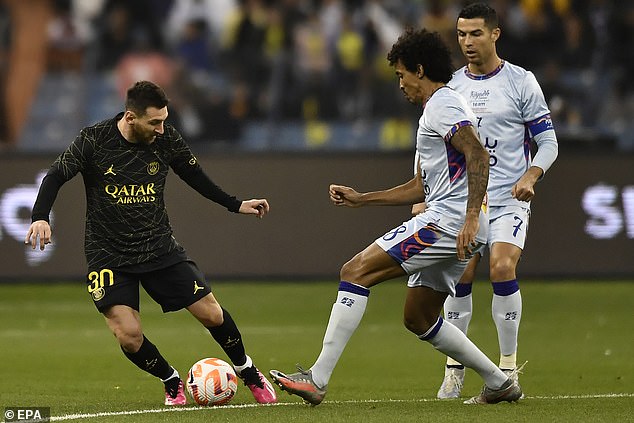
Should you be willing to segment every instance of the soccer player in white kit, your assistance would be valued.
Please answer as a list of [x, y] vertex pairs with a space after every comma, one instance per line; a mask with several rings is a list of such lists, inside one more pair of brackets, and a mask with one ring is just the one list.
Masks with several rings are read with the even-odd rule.
[[[490, 255], [490, 276], [493, 288], [492, 315], [497, 329], [500, 352], [499, 368], [517, 378], [518, 373], [516, 360], [518, 332], [522, 311], [522, 302], [516, 270], [524, 246], [530, 215], [530, 202], [535, 194], [534, 186], [555, 161], [558, 153], [558, 145], [549, 110], [538, 82], [531, 72], [503, 60], [496, 53], [496, 42], [500, 35], [496, 11], [486, 4], [478, 3], [466, 6], [460, 13], [457, 20], [457, 35], [459, 44], [468, 64], [456, 72], [448, 85], [464, 96], [477, 117], [476, 129], [490, 157], [490, 172], [488, 188], [490, 229], [487, 243]], [[466, 334], [472, 312], [471, 289], [480, 255], [476, 254], [471, 260], [460, 282], [456, 287], [456, 296], [446, 298], [444, 309], [444, 317]], [[438, 398], [459, 398], [464, 378], [464, 365], [448, 356], [444, 380], [437, 394]], [[539, 148], [531, 161], [530, 143], [532, 138]]]
[[485, 385], [481, 393], [467, 402], [476, 404], [517, 401], [521, 395], [519, 385], [488, 358], [456, 327], [445, 322], [440, 316], [445, 299], [454, 293], [455, 286], [473, 253], [486, 242], [488, 221], [485, 204], [489, 156], [478, 139], [475, 129], [476, 119], [463, 97], [447, 86], [453, 71], [450, 52], [437, 33], [409, 29], [398, 39], [387, 56], [399, 79], [399, 85], [409, 102], [423, 104], [424, 110], [419, 122], [416, 139], [416, 149], [420, 157], [420, 170], [410, 181], [387, 190], [361, 193], [347, 186], [331, 185], [329, 191], [331, 201], [338, 206], [358, 207], [366, 205], [405, 205], [427, 200], [426, 211], [397, 226], [377, 239], [342, 267], [337, 299], [332, 308], [320, 355], [309, 369], [290, 374], [271, 369], [270, 375], [281, 388], [316, 406], [323, 401], [331, 375], [349, 339], [358, 326], [364, 313], [371, 287], [387, 280], [417, 272], [422, 276], [416, 281], [408, 284], [404, 313], [405, 326], [419, 338], [476, 371], [484, 379]]

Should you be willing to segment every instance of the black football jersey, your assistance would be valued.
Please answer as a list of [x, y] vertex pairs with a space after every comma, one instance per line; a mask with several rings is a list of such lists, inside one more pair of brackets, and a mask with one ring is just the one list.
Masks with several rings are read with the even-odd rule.
[[186, 172], [199, 165], [196, 158], [177, 130], [165, 124], [164, 134], [157, 136], [153, 144], [131, 143], [124, 139], [117, 127], [117, 121], [123, 116], [120, 114], [113, 118], [83, 129], [75, 140], [56, 160], [51, 166], [68, 181], [78, 173], [83, 175], [87, 202], [87, 210], [85, 232], [85, 253], [89, 268], [94, 269], [113, 267], [118, 268], [154, 262], [161, 257], [184, 254], [184, 250], [174, 239], [164, 201], [166, 178], [170, 167], [177, 173]]

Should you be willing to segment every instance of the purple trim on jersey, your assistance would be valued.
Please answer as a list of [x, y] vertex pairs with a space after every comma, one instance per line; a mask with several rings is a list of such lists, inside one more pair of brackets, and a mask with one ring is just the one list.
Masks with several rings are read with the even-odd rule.
[[464, 155], [457, 150], [450, 143], [446, 143], [445, 145], [447, 152], [448, 168], [450, 180], [451, 184], [465, 173], [466, 169], [466, 160]]
[[495, 295], [502, 296], [508, 296], [518, 291], [519, 291], [519, 285], [517, 279], [507, 281], [503, 282], [498, 282], [492, 283], [493, 291]]
[[368, 297], [370, 293], [370, 290], [366, 288], [359, 285], [344, 281], [341, 281], [338, 290], [347, 292], [363, 296]]
[[468, 126], [473, 126], [472, 122], [468, 120], [466, 120], [455, 123], [444, 137], [443, 137], [445, 142], [448, 143], [454, 135], [461, 127]]
[[524, 155], [527, 165], [530, 159], [531, 151], [531, 137], [529, 129], [525, 126], [523, 145], [524, 151]]
[[450, 180], [452, 183], [464, 173], [466, 169], [466, 161], [464, 155], [456, 150], [450, 143], [450, 140], [461, 127], [469, 126], [473, 126], [472, 122], [468, 120], [456, 122], [444, 137], [447, 154], [449, 169]]
[[443, 323], [443, 321], [442, 317], [439, 317], [437, 321], [434, 325], [432, 329], [425, 334], [420, 336], [419, 335], [419, 339], [427, 341], [434, 337], [437, 334], [441, 327]]
[[491, 72], [487, 74], [483, 75], [477, 75], [472, 73], [468, 71], [468, 66], [465, 66], [464, 74], [470, 79], [475, 80], [483, 80], [491, 78], [496, 75], [503, 69], [505, 62], [506, 61], [501, 61], [501, 63]]
[[471, 283], [465, 284], [460, 283], [455, 285], [455, 297], [459, 298], [461, 297], [465, 297], [471, 294], [472, 292], [472, 285]]
[[390, 248], [387, 252], [390, 256], [400, 264], [401, 264], [422, 251], [426, 248], [433, 245], [441, 237], [430, 224]]
[[525, 125], [529, 130], [532, 136], [534, 137], [539, 134], [548, 130], [554, 130], [554, 127], [551, 118], [550, 114], [546, 114], [536, 119], [525, 123]]

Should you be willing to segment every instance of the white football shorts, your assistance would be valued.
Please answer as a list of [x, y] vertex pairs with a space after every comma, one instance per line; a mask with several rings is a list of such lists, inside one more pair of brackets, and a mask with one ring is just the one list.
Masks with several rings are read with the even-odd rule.
[[[419, 214], [375, 240], [376, 244], [401, 265], [407, 274], [411, 275], [408, 281], [408, 287], [426, 286], [440, 292], [446, 292], [451, 295], [455, 295], [455, 286], [465, 270], [469, 257], [465, 260], [458, 259], [456, 247], [456, 237], [440, 230], [433, 223], [429, 223], [424, 214]], [[473, 252], [480, 251], [484, 244], [478, 244]]]
[[489, 248], [496, 242], [503, 242], [512, 244], [517, 246], [523, 250], [527, 235], [530, 213], [530, 209], [517, 206], [489, 206], [489, 229], [488, 244]]

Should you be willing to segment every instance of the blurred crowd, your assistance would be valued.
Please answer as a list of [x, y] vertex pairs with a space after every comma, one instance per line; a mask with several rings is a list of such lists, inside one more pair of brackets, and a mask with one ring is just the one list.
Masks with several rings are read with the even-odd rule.
[[[275, 126], [291, 122], [337, 121], [359, 126], [375, 120], [389, 119], [395, 125], [415, 119], [420, 112], [407, 104], [397, 90], [393, 70], [387, 66], [386, 53], [405, 26], [423, 27], [440, 32], [454, 52], [456, 68], [464, 63], [456, 42], [455, 23], [459, 9], [471, 0], [65, 0], [50, 0], [50, 12], [46, 27], [46, 73], [90, 75], [112, 81], [121, 96], [133, 81], [149, 78], [165, 87], [172, 101], [172, 120], [191, 141], [239, 140], [245, 123], [256, 121]], [[494, 0], [489, 2], [500, 14], [502, 32], [497, 51], [505, 59], [533, 71], [540, 82], [562, 141], [569, 139], [610, 140], [621, 150], [634, 150], [634, 6], [632, 0]], [[6, 81], [12, 38], [13, 13], [3, 4], [0, 8], [0, 76]], [[4, 117], [0, 121], [0, 139], [9, 140]], [[5, 117], [8, 102], [2, 102], [0, 113]], [[1, 83], [0, 92], [4, 99], [5, 83]]]

